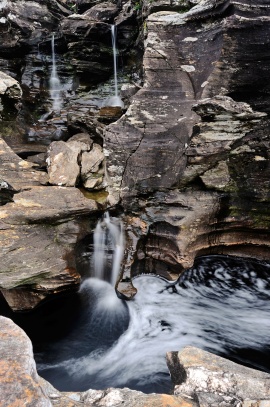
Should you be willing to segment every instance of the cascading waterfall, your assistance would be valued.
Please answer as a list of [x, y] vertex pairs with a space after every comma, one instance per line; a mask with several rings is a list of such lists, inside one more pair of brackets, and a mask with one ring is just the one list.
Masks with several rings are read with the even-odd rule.
[[[132, 281], [138, 292], [133, 301], [123, 302], [115, 294], [114, 288], [108, 282], [92, 278], [85, 280], [80, 289], [82, 307], [72, 331], [63, 339], [50, 345], [46, 344], [44, 351], [39, 348], [36, 358], [39, 374], [49, 381], [59, 390], [70, 391], [83, 391], [90, 388], [103, 389], [110, 387], [128, 387], [146, 392], [170, 392], [172, 387], [165, 359], [167, 351], [179, 350], [185, 346], [190, 345], [198, 347], [259, 369], [269, 371], [269, 358], [270, 304], [269, 299], [270, 277], [270, 266], [218, 256], [212, 256], [199, 259], [194, 267], [184, 273], [177, 283], [173, 284], [152, 276], [140, 276]], [[113, 222], [107, 215], [107, 219], [101, 227], [106, 227]]]
[[[114, 286], [116, 283], [120, 270], [122, 259], [123, 259], [125, 242], [122, 222], [115, 218], [111, 218], [108, 212], [106, 212], [103, 219], [98, 222], [94, 232], [94, 238], [93, 273], [94, 277], [103, 280], [107, 280]], [[112, 256], [111, 267], [109, 263]]]
[[52, 37], [51, 41], [52, 55], [52, 67], [50, 79], [50, 95], [53, 102], [53, 106], [52, 107], [55, 112], [60, 112], [62, 105], [63, 101], [61, 95], [61, 85], [60, 80], [57, 73], [56, 59], [55, 56], [55, 39], [53, 34]]

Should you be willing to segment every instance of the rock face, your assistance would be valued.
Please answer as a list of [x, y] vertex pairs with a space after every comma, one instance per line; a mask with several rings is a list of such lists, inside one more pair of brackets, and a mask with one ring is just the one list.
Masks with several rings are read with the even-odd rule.
[[[265, 61], [268, 54], [265, 38], [269, 30], [269, 7], [263, 2], [252, 2], [216, 1], [199, 2], [186, 12], [161, 11], [148, 16], [145, 27], [144, 86], [133, 97], [125, 115], [105, 129], [105, 150], [109, 182], [109, 200], [111, 204], [121, 203], [128, 214], [126, 221], [129, 237], [129, 248], [128, 261], [120, 285], [131, 275], [146, 267], [147, 271], [171, 275], [192, 264], [195, 256], [212, 253], [246, 256], [269, 261], [269, 154], [268, 85], [264, 85], [270, 68]], [[208, 223], [196, 216], [203, 206], [204, 219], [211, 219]], [[182, 196], [183, 198], [171, 200], [171, 196]], [[254, 67], [258, 65], [258, 71], [254, 74]], [[169, 215], [174, 210], [174, 219]], [[192, 226], [186, 219], [192, 219]]]
[[85, 236], [91, 229], [88, 217], [97, 210], [97, 203], [91, 199], [87, 199], [78, 189], [53, 186], [47, 186], [47, 173], [35, 170], [34, 165], [21, 159], [8, 147], [4, 141], [0, 140], [1, 150], [0, 154], [2, 186], [0, 192], [2, 205], [0, 210], [1, 238], [0, 250], [2, 258], [0, 284], [1, 290], [10, 306], [15, 310], [19, 310], [32, 308], [49, 294], [76, 287], [80, 281], [80, 276], [76, 270], [74, 249], [76, 242]]

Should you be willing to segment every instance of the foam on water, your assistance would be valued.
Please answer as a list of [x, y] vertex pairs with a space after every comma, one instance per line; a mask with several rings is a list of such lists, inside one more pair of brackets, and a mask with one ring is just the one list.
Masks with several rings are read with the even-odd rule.
[[[114, 290], [110, 284], [92, 279], [85, 281], [81, 288], [81, 295], [89, 301], [87, 310], [88, 315], [84, 318], [83, 325], [68, 338], [50, 348], [48, 354], [53, 355], [53, 363], [49, 363], [45, 352], [38, 355], [38, 371], [56, 387], [62, 390], [83, 390], [90, 388], [122, 387], [126, 386], [148, 392], [160, 392], [169, 391], [171, 385], [165, 359], [167, 351], [179, 350], [188, 344], [222, 355], [227, 355], [252, 366], [266, 370], [267, 358], [264, 353], [269, 347], [270, 320], [269, 287], [270, 282], [269, 267], [254, 266], [247, 262], [231, 265], [217, 257], [201, 260], [195, 268], [187, 271], [178, 284], [172, 285], [161, 279], [151, 276], [142, 276], [133, 280], [138, 292], [133, 302], [124, 303], [115, 296]], [[65, 350], [63, 357], [59, 360], [58, 349]], [[74, 353], [73, 349], [81, 348], [82, 352]], [[125, 325], [127, 329], [120, 328]]]

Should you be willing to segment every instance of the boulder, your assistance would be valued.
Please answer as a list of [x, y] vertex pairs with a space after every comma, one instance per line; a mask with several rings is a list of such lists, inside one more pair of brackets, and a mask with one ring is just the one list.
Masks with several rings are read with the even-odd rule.
[[105, 157], [101, 146], [94, 143], [86, 133], [80, 133], [70, 138], [66, 143], [62, 141], [52, 143], [48, 149], [47, 158], [47, 164], [49, 179], [49, 183], [53, 185], [75, 186], [82, 182], [86, 189], [99, 189], [104, 188], [103, 181], [104, 172], [103, 163]]
[[93, 149], [89, 152], [84, 152], [82, 155], [81, 164], [82, 168], [81, 171], [82, 179], [86, 181], [90, 173], [94, 173], [98, 171], [101, 163], [103, 162], [104, 158], [104, 154], [101, 146], [97, 144], [93, 144]]
[[15, 195], [14, 202], [6, 204], [0, 212], [1, 228], [1, 240], [0, 251], [3, 258], [1, 265], [0, 289], [12, 309], [19, 310], [32, 308], [48, 295], [62, 291], [77, 288], [80, 281], [80, 276], [76, 270], [74, 249], [77, 242], [90, 232], [89, 221], [84, 217], [96, 211], [98, 206], [94, 201], [86, 198], [78, 189], [72, 188], [39, 186]]
[[[256, 403], [262, 400], [268, 400], [270, 403], [270, 375], [266, 373], [242, 366], [223, 358], [194, 347], [189, 346], [178, 352], [171, 352], [167, 354], [167, 361], [171, 374], [172, 379], [175, 385], [174, 394], [179, 395], [185, 395], [193, 397], [197, 394], [201, 405], [215, 405], [213, 401], [220, 402], [227, 397], [233, 407], [237, 405], [243, 406], [241, 403], [246, 400], [244, 405], [247, 405], [248, 400], [256, 400]], [[207, 398], [212, 401], [207, 402]], [[225, 404], [215, 404], [218, 405], [227, 405]]]
[[[1, 99], [6, 98], [11, 100], [16, 101], [20, 100], [22, 96], [22, 90], [19, 84], [19, 82], [10, 76], [3, 72], [0, 72], [0, 95]], [[3, 99], [2, 102], [3, 104]]]
[[90, 152], [83, 152], [81, 159], [81, 178], [83, 182], [84, 187], [87, 189], [94, 190], [92, 189], [98, 190], [103, 188], [107, 185], [103, 182], [104, 178], [104, 161], [105, 157], [101, 146], [97, 144], [93, 144], [93, 146]]
[[46, 160], [50, 185], [69, 186], [75, 186], [78, 181], [80, 173], [80, 168], [78, 162], [78, 156], [81, 150], [80, 143], [76, 142], [76, 141], [69, 145], [62, 141], [51, 142], [47, 154], [48, 156]]
[[0, 340], [1, 344], [0, 349], [0, 405], [3, 407], [24, 405], [31, 407], [51, 407], [52, 403], [50, 402], [49, 397], [45, 395], [40, 383], [40, 379], [37, 373], [33, 353], [32, 345], [30, 340], [24, 332], [9, 319], [0, 316]]
[[0, 138], [0, 171], [1, 185], [0, 194], [2, 206], [0, 211], [1, 235], [0, 253], [3, 258], [0, 268], [0, 288], [10, 306], [15, 310], [19, 310], [32, 308], [48, 295], [62, 291], [76, 288], [80, 281], [80, 276], [76, 270], [74, 248], [77, 242], [89, 232], [91, 227], [87, 218], [92, 213], [97, 210], [97, 203], [85, 197], [78, 189], [46, 185], [48, 180], [47, 173], [35, 170], [34, 164], [25, 161], [18, 157], [4, 141]]

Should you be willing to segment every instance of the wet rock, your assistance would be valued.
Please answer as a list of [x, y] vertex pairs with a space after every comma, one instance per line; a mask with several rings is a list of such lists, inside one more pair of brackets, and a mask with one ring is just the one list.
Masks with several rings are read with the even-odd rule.
[[93, 140], [91, 138], [89, 134], [85, 133], [78, 133], [73, 136], [69, 138], [67, 142], [68, 144], [75, 141], [81, 143], [81, 152], [86, 151], [90, 151], [91, 148], [93, 144]]
[[80, 13], [83, 13], [92, 7], [103, 2], [103, 0], [77, 0], [77, 4], [78, 10]]
[[111, 30], [110, 25], [104, 22], [96, 21], [91, 16], [74, 14], [61, 21], [61, 31], [68, 45], [68, 56], [74, 69], [80, 77], [87, 77], [87, 82], [94, 84], [109, 77], [113, 70], [112, 63]]
[[117, 106], [113, 107], [114, 106], [109, 106], [107, 107], [102, 107], [99, 111], [98, 116], [98, 120], [103, 123], [108, 124], [113, 122], [117, 120], [122, 116], [123, 112], [122, 108]]
[[3, 2], [2, 2], [0, 11], [1, 17], [2, 39], [0, 49], [0, 54], [1, 56], [14, 58], [14, 52], [17, 52], [15, 59], [26, 54], [29, 49], [29, 46], [40, 42], [49, 35], [47, 29], [51, 32], [57, 25], [61, 17], [69, 14], [69, 10], [58, 2], [54, 0], [50, 2], [46, 0], [43, 0], [38, 2], [34, 1], [16, 0], [8, 0]]
[[[168, 353], [167, 358], [169, 369], [173, 368], [174, 374], [173, 379], [175, 383], [175, 387], [174, 394], [179, 395], [183, 394], [193, 396], [197, 394], [200, 401], [204, 399], [204, 405], [207, 398], [212, 398], [212, 402], [208, 402], [207, 406], [213, 404], [215, 397], [218, 402], [218, 396], [224, 399], [225, 395], [231, 398], [227, 404], [235, 406], [237, 400], [240, 404], [244, 400], [252, 399], [259, 400], [270, 399], [270, 391], [269, 389], [270, 375], [266, 373], [245, 367], [205, 351], [190, 346], [177, 353]], [[174, 375], [177, 368], [178, 370], [178, 375]]]
[[7, 203], [0, 212], [1, 226], [1, 241], [0, 250], [3, 260], [1, 264], [0, 283], [1, 291], [12, 309], [19, 310], [32, 308], [48, 295], [62, 291], [76, 288], [80, 281], [80, 276], [76, 270], [74, 249], [77, 242], [85, 236], [91, 230], [87, 216], [97, 210], [97, 205], [93, 200], [87, 199], [77, 188], [51, 187], [35, 187], [17, 194], [12, 203]]

